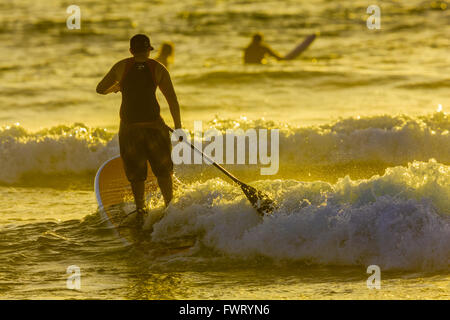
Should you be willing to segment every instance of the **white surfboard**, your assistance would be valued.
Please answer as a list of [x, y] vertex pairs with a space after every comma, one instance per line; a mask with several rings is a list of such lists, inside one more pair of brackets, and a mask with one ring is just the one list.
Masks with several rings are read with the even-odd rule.
[[317, 35], [313, 34], [305, 38], [304, 41], [297, 46], [283, 58], [286, 60], [292, 60], [296, 58], [311, 45], [311, 43], [315, 40], [316, 36]]
[[[95, 178], [95, 191], [100, 214], [102, 219], [114, 232], [124, 245], [129, 246], [142, 241], [142, 235], [133, 222], [135, 214], [129, 214], [135, 211], [135, 205], [130, 183], [127, 179], [123, 166], [122, 157], [116, 156], [105, 162], [98, 171]], [[175, 233], [167, 243], [151, 243], [151, 250], [158, 256], [183, 252], [193, 247], [196, 241], [195, 237], [178, 237]], [[145, 191], [147, 203], [151, 210], [150, 214], [157, 214], [153, 211], [159, 211], [164, 210], [164, 206], [160, 203], [163, 201], [159, 199], [160, 207], [156, 207], [156, 195], [159, 191], [156, 177], [154, 175], [149, 164], [147, 162], [148, 168], [147, 178], [145, 184]], [[181, 182], [174, 176], [174, 192], [180, 186]], [[150, 241], [150, 236], [149, 239], [144, 240]]]
[[[95, 191], [100, 213], [103, 220], [112, 228], [119, 238], [125, 245], [129, 245], [135, 242], [134, 231], [131, 227], [127, 227], [126, 220], [129, 213], [135, 210], [134, 200], [130, 184], [126, 177], [123, 167], [123, 163], [120, 156], [116, 156], [104, 163], [97, 172], [95, 179]], [[149, 165], [145, 188], [147, 197], [151, 197], [156, 192], [158, 187], [156, 179], [151, 170]]]

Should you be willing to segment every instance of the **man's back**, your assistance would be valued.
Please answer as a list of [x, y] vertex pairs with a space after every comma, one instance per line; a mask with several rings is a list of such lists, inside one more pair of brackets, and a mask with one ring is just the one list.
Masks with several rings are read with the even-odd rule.
[[[177, 99], [169, 73], [165, 67], [160, 63], [152, 59], [145, 58], [143, 59], [136, 59], [135, 62], [141, 62], [150, 61], [153, 66], [152, 72], [154, 82], [149, 84], [149, 90], [153, 90], [154, 86], [159, 87], [159, 88], [165, 97], [169, 105], [171, 113], [175, 112], [175, 125], [177, 128], [181, 127], [179, 119], [179, 108]], [[127, 58], [121, 60], [115, 64], [107, 74], [97, 86], [97, 92], [103, 94], [114, 92], [122, 91], [121, 84], [122, 79], [127, 70], [127, 65], [129, 68], [129, 61], [135, 58]]]
[[245, 49], [244, 54], [244, 63], [251, 64], [261, 64], [265, 56], [268, 51], [267, 47], [263, 45], [254, 43], [252, 43]]
[[145, 61], [137, 61], [133, 58], [125, 60], [125, 67], [120, 81], [120, 85], [122, 93], [122, 102], [120, 112], [120, 119], [128, 123], [147, 122], [155, 121], [160, 119], [160, 107], [156, 97], [156, 92], [157, 86], [155, 74], [158, 62], [152, 59], [148, 59]]

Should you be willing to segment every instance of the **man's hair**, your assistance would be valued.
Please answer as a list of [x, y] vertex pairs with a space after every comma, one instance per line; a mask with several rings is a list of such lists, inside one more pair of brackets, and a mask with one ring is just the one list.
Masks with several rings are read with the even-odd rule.
[[144, 52], [148, 50], [153, 50], [153, 48], [150, 43], [150, 40], [146, 35], [142, 34], [135, 34], [130, 40], [130, 48], [131, 50], [134, 54]]
[[263, 39], [263, 37], [261, 33], [257, 33], [253, 35], [253, 41], [256, 42], [261, 42]]

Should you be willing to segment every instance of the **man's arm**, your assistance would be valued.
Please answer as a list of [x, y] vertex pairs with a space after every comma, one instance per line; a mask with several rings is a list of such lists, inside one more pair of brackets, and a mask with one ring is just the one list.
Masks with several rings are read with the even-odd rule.
[[160, 80], [158, 85], [161, 91], [165, 97], [168, 103], [170, 111], [174, 121], [175, 129], [180, 129], [181, 127], [180, 109], [176, 94], [172, 83], [170, 75], [166, 68], [161, 65], [160, 76]]
[[282, 57], [277, 53], [270, 48], [271, 47], [266, 46], [266, 53], [271, 56], [278, 60], [283, 60], [284, 58]]
[[96, 90], [97, 93], [102, 94], [107, 94], [113, 92], [118, 92], [120, 89], [117, 70], [117, 64], [111, 68], [111, 69], [105, 76], [98, 84]]

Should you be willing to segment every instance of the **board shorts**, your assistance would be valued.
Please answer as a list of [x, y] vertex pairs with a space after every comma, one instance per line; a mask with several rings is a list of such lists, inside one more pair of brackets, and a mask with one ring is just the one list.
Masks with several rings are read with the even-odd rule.
[[120, 154], [123, 161], [125, 173], [129, 182], [138, 181], [145, 181], [147, 177], [147, 161], [148, 161], [155, 176], [158, 177], [171, 175], [173, 171], [173, 164], [171, 156], [172, 145], [168, 128], [164, 125], [160, 127], [148, 127], [132, 124], [126, 124], [121, 121], [119, 135]]

